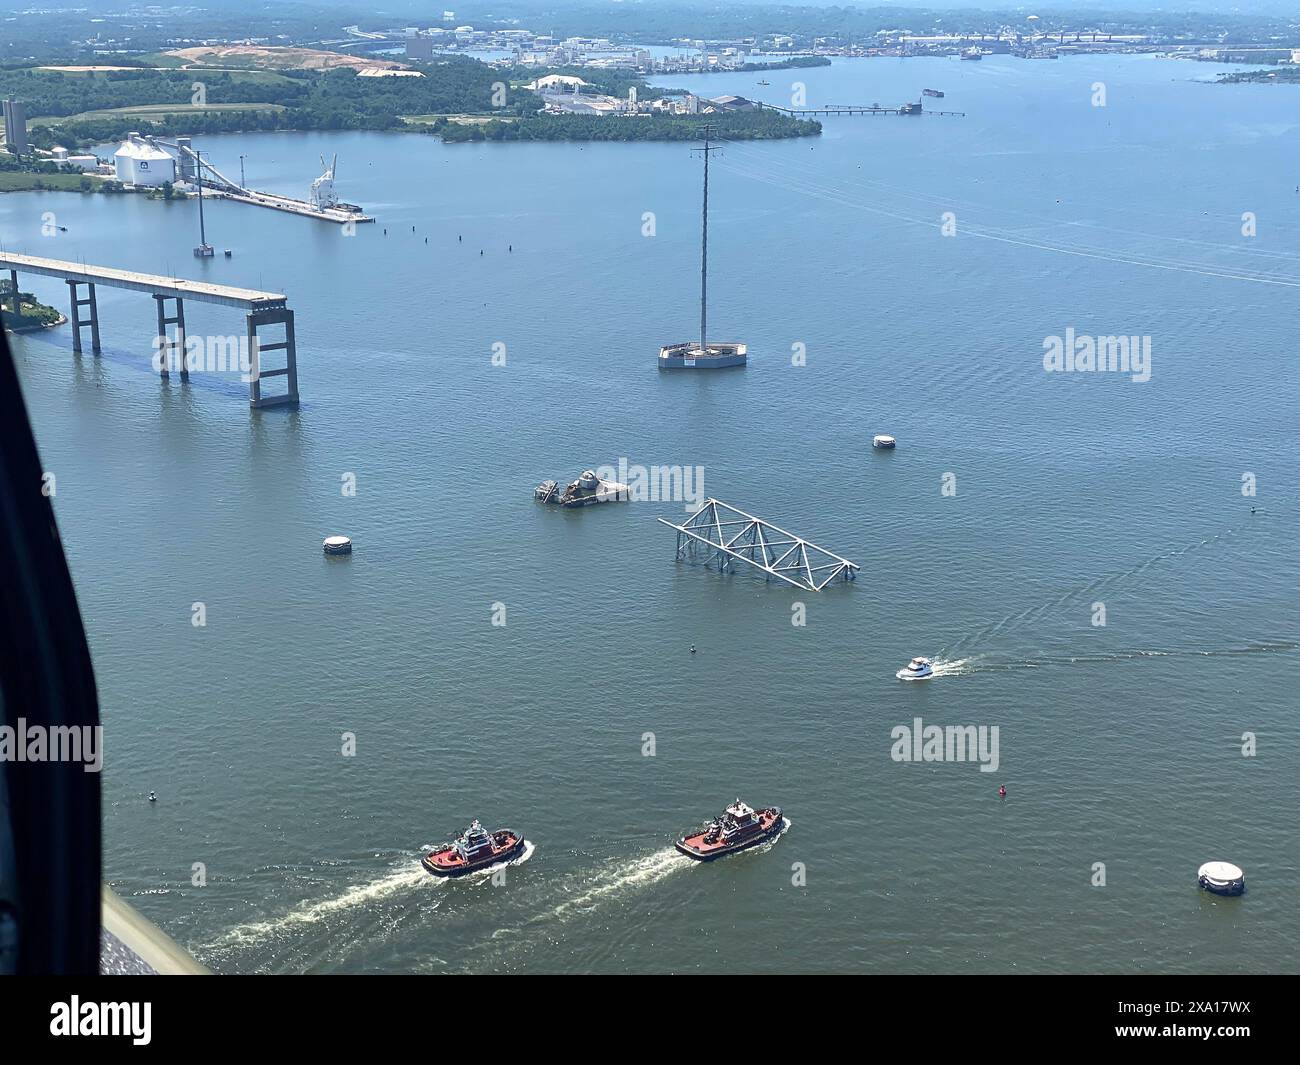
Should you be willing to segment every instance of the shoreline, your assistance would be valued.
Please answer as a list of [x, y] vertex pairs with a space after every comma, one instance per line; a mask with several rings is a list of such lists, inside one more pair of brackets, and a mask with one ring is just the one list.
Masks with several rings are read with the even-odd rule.
[[[56, 328], [68, 324], [69, 318], [60, 311], [56, 321], [46, 323], [40, 322], [25, 326], [14, 327], [7, 324], [3, 326], [5, 333], [15, 335], [25, 335]], [[7, 322], [11, 316], [8, 311], [0, 315], [0, 320]]]

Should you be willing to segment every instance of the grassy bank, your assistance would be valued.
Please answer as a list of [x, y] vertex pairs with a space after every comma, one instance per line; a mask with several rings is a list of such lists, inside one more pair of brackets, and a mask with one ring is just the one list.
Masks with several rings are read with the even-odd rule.
[[102, 179], [90, 175], [74, 173], [39, 173], [24, 171], [6, 171], [0, 171], [0, 193], [22, 191], [45, 190], [84, 192], [92, 192], [101, 184]]

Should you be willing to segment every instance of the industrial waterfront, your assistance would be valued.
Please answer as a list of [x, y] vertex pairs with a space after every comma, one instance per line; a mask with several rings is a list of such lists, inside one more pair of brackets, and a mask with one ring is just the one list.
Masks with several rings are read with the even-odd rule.
[[[711, 163], [709, 329], [747, 342], [748, 366], [714, 374], [656, 372], [659, 345], [698, 327], [700, 167], [684, 144], [441, 144], [433, 138], [374, 133], [207, 136], [195, 145], [222, 170], [245, 154], [250, 186], [300, 199], [320, 157], [339, 153], [340, 193], [377, 220], [356, 230], [219, 199], [205, 205], [210, 240], [234, 255], [196, 261], [194, 202], [26, 192], [0, 196], [2, 250], [285, 295], [296, 314], [299, 407], [252, 411], [237, 373], [160, 377], [152, 367], [153, 301], [129, 290], [98, 290], [102, 354], [74, 356], [68, 327], [16, 338], [14, 348], [94, 654], [105, 722], [105, 879], [218, 972], [510, 971], [1231, 972], [1293, 970], [1300, 944], [1290, 907], [1300, 856], [1291, 842], [1298, 736], [1296, 383], [1290, 326], [1300, 283], [1295, 97], [1283, 87], [1197, 84], [1223, 68], [1133, 56], [1087, 56], [1040, 64], [992, 55], [979, 62], [871, 59], [776, 74], [708, 74], [708, 89], [786, 106], [798, 80], [810, 105], [911, 99], [933, 84], [960, 121], [829, 117], [819, 138], [728, 145]], [[829, 547], [859, 567], [854, 581], [807, 592], [674, 561], [674, 531], [693, 509], [678, 500], [570, 509], [535, 502], [535, 484], [622, 461], [702, 468], [705, 493]], [[437, 882], [418, 866], [421, 851], [474, 818], [521, 829], [537, 850], [501, 884]], [[777, 845], [699, 867], [672, 850], [672, 835], [739, 795], [780, 806], [792, 825]], [[998, 770], [891, 760], [891, 729], [917, 721], [1001, 727]], [[1043, 372], [1044, 338], [1066, 332], [1151, 336], [1151, 377]], [[1214, 857], [1245, 867], [1250, 893], [1225, 901], [1196, 891], [1196, 867]], [[228, 307], [186, 304], [191, 335], [243, 331]], [[944, 665], [928, 684], [899, 684], [894, 672], [916, 654]], [[62, 280], [24, 276], [23, 287], [66, 310]], [[351, 558], [322, 558], [321, 538], [350, 535]], [[896, 451], [872, 451], [875, 433], [895, 435]], [[67, 231], [41, 236], [46, 211]]]

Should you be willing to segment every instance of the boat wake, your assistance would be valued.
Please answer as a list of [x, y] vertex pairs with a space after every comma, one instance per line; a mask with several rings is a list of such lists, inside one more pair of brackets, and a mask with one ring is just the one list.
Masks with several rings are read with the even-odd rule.
[[228, 930], [208, 945], [209, 949], [218, 950], [261, 942], [288, 928], [314, 925], [335, 914], [364, 906], [401, 892], [441, 886], [446, 880], [432, 876], [417, 864], [413, 869], [408, 860], [403, 860], [400, 866], [368, 882], [354, 886], [334, 897], [305, 904], [279, 917], [238, 925]]
[[1156, 648], [1057, 654], [1030, 655], [1024, 657], [987, 654], [949, 661], [938, 659], [933, 661], [934, 677], [1089, 664], [1104, 664], [1158, 658], [1236, 657], [1263, 654], [1283, 653], [1300, 650], [1300, 642], [1288, 641], [1275, 641], [1206, 649], [1184, 648]]
[[[417, 863], [412, 866], [410, 857], [404, 857], [398, 865], [385, 874], [365, 883], [354, 886], [334, 897], [304, 904], [282, 916], [238, 925], [228, 930], [208, 945], [209, 949], [220, 950], [257, 943], [293, 927], [314, 925], [338, 913], [369, 905], [402, 892], [437, 888], [455, 882], [451, 879], [433, 876]], [[488, 882], [496, 871], [525, 863], [533, 856], [537, 846], [525, 839], [523, 851], [516, 858], [487, 867], [456, 879], [468, 882]], [[426, 844], [417, 852], [422, 855], [435, 848], [435, 844]]]
[[693, 862], [670, 847], [630, 861], [616, 861], [608, 863], [605, 871], [596, 873], [588, 885], [536, 919], [553, 919], [564, 920], [578, 912], [589, 910], [603, 901], [623, 893], [641, 889], [657, 882], [676, 872], [694, 866]]
[[931, 679], [936, 678], [958, 676], [968, 673], [978, 671], [976, 665], [978, 658], [972, 658], [949, 659], [937, 658], [931, 659], [932, 674]]
[[1057, 597], [1004, 617], [941, 648], [935, 663], [935, 672], [939, 673], [938, 664], [945, 656], [954, 657], [963, 662], [969, 661], [963, 654], [1009, 632], [1031, 626], [1037, 627], [1057, 616], [1068, 606], [1089, 603], [1110, 593], [1117, 588], [1126, 588], [1147, 578], [1151, 570], [1227, 540], [1250, 524], [1246, 522], [1231, 526], [1178, 547], [1169, 548], [1144, 558], [1125, 570], [1101, 576], [1081, 587], [1070, 590]]
[[772, 849], [784, 834], [788, 831], [793, 822], [787, 817], [783, 817], [781, 829], [767, 841], [760, 845], [752, 848], [753, 852], [758, 853], [765, 853]]

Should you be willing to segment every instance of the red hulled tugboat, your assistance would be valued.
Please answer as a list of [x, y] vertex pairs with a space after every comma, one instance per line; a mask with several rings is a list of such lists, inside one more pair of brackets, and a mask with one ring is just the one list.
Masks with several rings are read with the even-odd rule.
[[521, 834], [507, 829], [489, 833], [476, 818], [464, 833], [452, 843], [443, 844], [426, 855], [421, 863], [428, 872], [441, 877], [457, 877], [501, 863], [509, 861], [518, 856], [524, 849], [525, 841]]
[[759, 844], [773, 838], [780, 833], [784, 825], [783, 813], [779, 807], [769, 807], [756, 811], [739, 799], [725, 809], [724, 814], [705, 827], [676, 841], [676, 849], [690, 858], [702, 861], [715, 859]]

